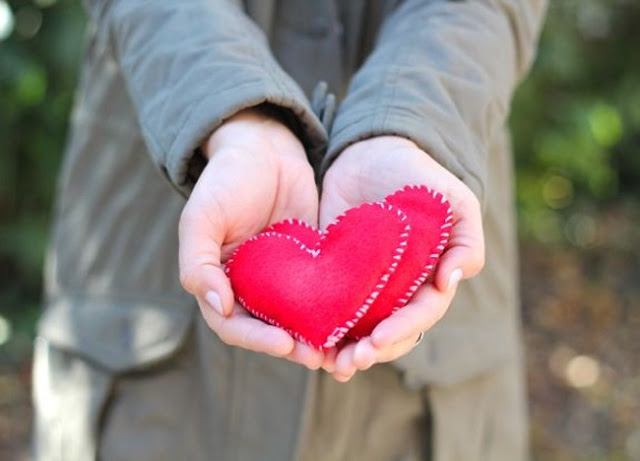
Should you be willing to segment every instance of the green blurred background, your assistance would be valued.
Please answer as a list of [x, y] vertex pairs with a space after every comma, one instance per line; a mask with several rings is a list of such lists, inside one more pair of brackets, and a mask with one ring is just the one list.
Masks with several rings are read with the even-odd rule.
[[[640, 460], [640, 102], [640, 2], [636, 0], [557, 0], [551, 5], [535, 67], [516, 94], [511, 122], [517, 169], [523, 303], [534, 460]], [[30, 421], [29, 403], [30, 349], [41, 298], [41, 271], [55, 186], [82, 45], [84, 17], [78, 0], [0, 0], [0, 311], [0, 459], [24, 459]]]

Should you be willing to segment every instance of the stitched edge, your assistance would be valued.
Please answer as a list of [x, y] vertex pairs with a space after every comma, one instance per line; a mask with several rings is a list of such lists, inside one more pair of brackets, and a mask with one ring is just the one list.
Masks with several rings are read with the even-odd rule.
[[[349, 319], [342, 325], [335, 328], [332, 333], [328, 335], [323, 344], [319, 346], [313, 344], [304, 336], [297, 332], [285, 327], [278, 321], [258, 311], [247, 303], [244, 298], [236, 297], [241, 305], [254, 316], [272, 325], [282, 328], [290, 334], [297, 340], [303, 343], [322, 350], [328, 349], [336, 345], [357, 322], [363, 317], [395, 271], [406, 248], [411, 227], [407, 223], [399, 236], [399, 242], [393, 253], [392, 262], [361, 306], [356, 311], [353, 318]], [[402, 210], [382, 201], [380, 202], [366, 202], [358, 207], [347, 210], [336, 218], [327, 228], [321, 235], [320, 239], [315, 248], [311, 249], [294, 237], [276, 232], [263, 232], [252, 237], [246, 241], [255, 241], [265, 238], [285, 238], [299, 245], [300, 249], [307, 252], [314, 258], [320, 257], [322, 253], [321, 244], [326, 238], [332, 227], [337, 226], [344, 217], [355, 210], [368, 206], [378, 206], [391, 212], [396, 212], [402, 222], [406, 222], [408, 218]], [[235, 254], [244, 246], [244, 243], [235, 250], [225, 267], [225, 272], [229, 277]], [[291, 219], [291, 223], [302, 222], [296, 219]], [[305, 223], [307, 227], [312, 227]]]

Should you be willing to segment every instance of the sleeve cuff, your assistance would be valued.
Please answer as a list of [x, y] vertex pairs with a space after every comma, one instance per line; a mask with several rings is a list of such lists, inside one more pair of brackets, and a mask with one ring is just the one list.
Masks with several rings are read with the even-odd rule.
[[190, 194], [206, 162], [199, 151], [199, 147], [203, 140], [228, 118], [243, 109], [267, 104], [279, 112], [292, 130], [300, 139], [308, 153], [311, 164], [317, 166], [320, 162], [322, 153], [327, 144], [327, 134], [325, 128], [312, 111], [300, 89], [296, 88], [269, 88], [269, 84], [252, 84], [236, 88], [231, 91], [213, 94], [197, 104], [177, 134], [166, 155], [162, 170], [179, 192], [186, 197]]
[[[333, 126], [330, 143], [328, 147], [327, 154], [322, 161], [321, 170], [324, 173], [345, 148], [357, 142], [377, 136], [392, 135], [404, 137], [414, 142], [445, 168], [450, 171], [468, 186], [481, 202], [484, 196], [484, 187], [482, 166], [479, 161], [485, 157], [479, 142], [475, 143], [470, 140], [466, 140], [464, 154], [455, 152], [450, 146], [455, 145], [460, 145], [461, 141], [460, 135], [453, 143], [444, 135], [428, 120], [417, 118], [413, 115], [399, 108], [388, 108], [382, 113], [376, 113], [372, 110], [345, 113], [339, 113]], [[463, 165], [461, 158], [467, 160]], [[473, 159], [479, 159], [475, 163]]]

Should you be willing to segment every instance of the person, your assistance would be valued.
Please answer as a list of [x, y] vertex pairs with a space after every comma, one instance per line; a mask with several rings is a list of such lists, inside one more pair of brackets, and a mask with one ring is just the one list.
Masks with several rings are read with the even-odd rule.
[[[526, 415], [519, 330], [511, 163], [505, 125], [512, 92], [531, 64], [546, 4], [543, 0], [394, 1], [198, 0], [167, 2], [89, 0], [87, 46], [60, 183], [54, 227], [47, 256], [45, 305], [34, 352], [34, 458], [40, 460], [254, 460], [517, 460], [526, 458]], [[269, 224], [292, 216], [323, 227], [345, 209], [379, 199], [406, 184], [425, 184], [443, 192], [452, 204], [455, 221], [451, 242], [440, 262], [434, 282], [423, 286], [408, 305], [380, 324], [370, 336], [323, 354], [298, 342], [282, 330], [249, 316], [235, 301], [222, 266], [234, 248]]]

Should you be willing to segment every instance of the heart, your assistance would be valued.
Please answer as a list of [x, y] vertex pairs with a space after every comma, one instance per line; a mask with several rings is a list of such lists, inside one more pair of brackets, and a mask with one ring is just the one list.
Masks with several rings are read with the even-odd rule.
[[[383, 201], [402, 210], [408, 217], [411, 228], [406, 248], [399, 267], [390, 277], [386, 285], [371, 305], [367, 312], [346, 335], [350, 339], [359, 339], [369, 335], [377, 325], [395, 311], [407, 304], [415, 292], [433, 273], [438, 261], [448, 242], [453, 219], [449, 203], [442, 194], [425, 186], [408, 186], [386, 197]], [[321, 234], [317, 229], [303, 222], [289, 219], [272, 225], [268, 230], [294, 236], [308, 246], [313, 246]]]
[[438, 261], [448, 242], [453, 220], [450, 205], [443, 195], [424, 186], [408, 186], [387, 197], [383, 200], [392, 206], [400, 209], [407, 215], [411, 229], [400, 267], [391, 276], [383, 291], [372, 304], [366, 315], [348, 332], [347, 337], [355, 339], [370, 335], [379, 322], [385, 319], [396, 310], [406, 305], [417, 290], [434, 272]]
[[226, 270], [237, 298], [242, 305], [255, 316], [273, 325], [280, 326], [297, 339], [319, 349], [327, 349], [336, 345], [367, 311], [396, 269], [404, 251], [409, 233], [407, 217], [401, 210], [382, 202], [365, 204], [349, 210], [329, 225], [325, 231], [319, 232], [293, 221], [281, 225], [299, 229], [292, 233], [306, 239], [306, 243], [291, 235], [270, 230], [261, 233], [243, 243], [234, 253], [226, 265]]
[[407, 303], [418, 288], [433, 274], [438, 260], [446, 246], [453, 220], [449, 204], [441, 194], [424, 186], [407, 186], [379, 202], [366, 204], [348, 211], [322, 231], [296, 219], [289, 219], [275, 224], [241, 245], [227, 263], [227, 271], [237, 298], [249, 312], [271, 324], [282, 327], [298, 339], [320, 349], [331, 348], [345, 336], [356, 339], [369, 335], [379, 322]]

